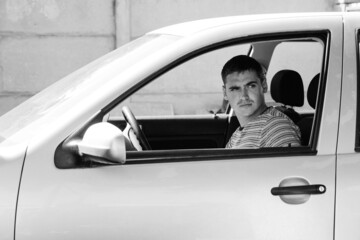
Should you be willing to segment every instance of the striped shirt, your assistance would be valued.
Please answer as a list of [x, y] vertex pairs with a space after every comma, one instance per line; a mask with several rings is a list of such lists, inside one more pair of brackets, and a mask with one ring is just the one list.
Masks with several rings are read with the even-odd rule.
[[291, 119], [287, 117], [284, 113], [272, 107], [268, 107], [263, 113], [255, 118], [247, 124], [243, 128], [239, 128], [234, 132], [226, 146], [226, 148], [253, 148], [274, 147], [301, 146], [301, 134], [298, 126], [293, 123]]

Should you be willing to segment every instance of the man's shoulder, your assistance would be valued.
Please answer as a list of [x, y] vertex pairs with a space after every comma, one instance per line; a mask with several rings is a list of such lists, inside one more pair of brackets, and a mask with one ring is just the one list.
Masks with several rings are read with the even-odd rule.
[[267, 121], [282, 120], [289, 120], [291, 121], [289, 117], [285, 114], [274, 107], [268, 107], [264, 113], [259, 116], [259, 117], [262, 121], [269, 122]]
[[254, 130], [262, 132], [269, 128], [280, 127], [284, 127], [288, 128], [290, 127], [294, 127], [295, 125], [291, 119], [285, 114], [278, 110], [274, 107], [268, 107], [264, 112], [252, 121], [245, 127], [246, 131], [250, 131], [248, 130], [254, 131]]
[[265, 120], [262, 131], [262, 146], [273, 147], [287, 146], [291, 143], [291, 146], [296, 146], [300, 145], [301, 133], [298, 127], [287, 115], [283, 113], [279, 110], [271, 106], [264, 115], [264, 120]]
[[263, 127], [266, 128], [272, 128], [276, 126], [279, 127], [281, 126], [287, 128], [297, 128], [296, 124], [285, 114], [279, 110], [274, 107], [269, 107], [264, 114], [261, 115], [261, 118], [260, 123], [261, 121]]

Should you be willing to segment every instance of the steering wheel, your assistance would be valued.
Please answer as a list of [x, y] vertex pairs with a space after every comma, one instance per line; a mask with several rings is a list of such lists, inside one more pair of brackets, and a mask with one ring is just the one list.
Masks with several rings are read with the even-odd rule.
[[134, 115], [130, 109], [129, 107], [125, 106], [122, 109], [122, 113], [124, 117], [127, 124], [130, 125], [131, 128], [139, 141], [141, 146], [143, 149], [144, 150], [151, 150], [151, 146], [150, 146], [144, 133], [140, 127]]

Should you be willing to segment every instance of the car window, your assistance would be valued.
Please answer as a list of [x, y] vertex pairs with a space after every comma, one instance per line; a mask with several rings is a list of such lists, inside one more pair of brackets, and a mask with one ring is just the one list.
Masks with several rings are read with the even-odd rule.
[[[296, 36], [292, 38], [259, 40], [252, 42], [242, 42], [238, 44], [215, 49], [193, 57], [153, 79], [146, 85], [123, 101], [110, 112], [110, 120], [120, 116], [119, 121], [111, 121], [123, 130], [125, 129], [125, 122], [122, 117], [121, 110], [123, 106], [128, 106], [139, 121], [140, 127], [144, 132], [153, 150], [198, 149], [224, 149], [234, 131], [239, 127], [239, 123], [232, 111], [224, 111], [229, 106], [223, 97], [221, 71], [225, 63], [234, 56], [241, 55], [251, 55], [262, 65], [266, 75], [269, 90], [265, 96], [266, 106], [282, 107], [278, 109], [289, 117], [299, 129], [301, 133], [301, 146], [310, 146], [314, 120], [316, 113], [315, 107], [317, 96], [314, 104], [308, 102], [307, 93], [310, 83], [315, 76], [322, 72], [325, 49], [325, 43], [321, 38]], [[283, 70], [297, 72], [303, 85], [302, 89], [296, 89], [296, 93], [288, 92], [288, 88], [281, 90], [288, 95], [295, 95], [303, 100], [301, 105], [293, 105], [281, 102], [273, 98], [272, 86], [274, 77], [278, 72]], [[290, 78], [285, 80], [290, 87], [295, 80]], [[313, 92], [317, 93], [318, 84]]]

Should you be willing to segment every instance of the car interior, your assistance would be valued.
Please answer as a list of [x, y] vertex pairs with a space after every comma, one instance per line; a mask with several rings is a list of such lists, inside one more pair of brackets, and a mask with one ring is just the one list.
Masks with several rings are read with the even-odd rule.
[[[231, 57], [240, 54], [246, 54], [250, 55], [259, 61], [267, 72], [267, 79], [270, 91], [267, 101], [268, 106], [273, 106], [283, 112], [299, 126], [302, 134], [302, 146], [308, 146], [311, 134], [317, 96], [318, 81], [322, 65], [323, 45], [319, 39], [306, 37], [308, 38], [283, 39], [242, 44], [240, 48], [236, 46], [231, 46], [229, 51], [226, 47], [214, 50], [215, 54], [210, 51], [190, 59], [184, 65], [188, 64], [189, 71], [208, 71], [205, 67], [199, 66], [199, 62], [209, 61], [208, 65], [215, 62], [211, 58], [212, 53], [217, 59], [221, 51], [225, 51], [222, 61], [216, 62], [218, 73], [211, 73], [213, 80], [218, 82], [217, 99], [212, 99], [218, 102], [217, 110], [207, 110], [200, 113], [174, 113], [162, 115], [152, 114], [148, 116], [137, 111], [137, 105], [142, 105], [141, 101], [137, 102], [133, 96], [119, 104], [118, 108], [126, 107], [124, 114], [125, 118], [115, 111], [111, 113], [108, 121], [124, 131], [130, 115], [132, 115], [131, 128], [136, 129], [135, 133], [140, 141], [142, 148], [136, 150], [164, 150], [187, 149], [205, 149], [224, 148], [228, 140], [239, 124], [231, 109], [222, 98], [221, 91], [221, 80], [220, 73], [222, 65]], [[169, 97], [170, 93], [164, 92], [156, 95], [155, 103], [163, 98], [170, 102]], [[158, 78], [167, 80], [174, 75], [170, 70]], [[146, 108], [151, 109], [151, 99], [143, 96]], [[195, 81], [199, 81], [194, 73], [196, 79], [187, 82], [191, 87]], [[150, 86], [159, 79], [153, 79], [145, 88]], [[308, 56], [303, 59], [304, 53], [317, 56]], [[198, 107], [195, 103], [199, 99], [194, 99], [194, 108]], [[186, 100], [174, 99], [180, 102], [183, 101], [186, 105]], [[141, 95], [142, 90], [133, 95]], [[289, 57], [289, 51], [295, 54]], [[177, 74], [191, 77], [189, 74]], [[197, 88], [188, 90], [196, 92]], [[236, 48], [242, 49], [236, 53]], [[190, 102], [188, 108], [193, 107]], [[196, 62], [194, 66], [189, 63]], [[206, 80], [211, 79], [207, 75]], [[176, 79], [177, 83], [182, 79]], [[167, 85], [163, 81], [161, 85]], [[201, 83], [212, 85], [212, 83]], [[133, 109], [135, 114], [131, 114]], [[176, 66], [179, 68], [184, 66]]]

